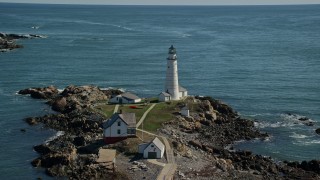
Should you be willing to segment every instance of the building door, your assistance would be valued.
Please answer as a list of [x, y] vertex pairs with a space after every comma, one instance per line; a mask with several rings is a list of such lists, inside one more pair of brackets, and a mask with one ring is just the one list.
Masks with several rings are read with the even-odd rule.
[[151, 159], [156, 159], [157, 157], [157, 153], [155, 152], [148, 152], [148, 158]]

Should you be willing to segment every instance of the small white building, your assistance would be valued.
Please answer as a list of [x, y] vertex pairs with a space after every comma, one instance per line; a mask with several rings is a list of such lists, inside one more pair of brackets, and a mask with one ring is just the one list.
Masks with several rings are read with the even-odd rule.
[[130, 137], [136, 137], [136, 120], [135, 113], [114, 113], [112, 117], [103, 123], [104, 133], [104, 139], [105, 143], [110, 144], [123, 140]]
[[144, 159], [145, 158], [152, 159], [161, 159], [163, 157], [165, 149], [165, 145], [156, 137], [149, 143], [144, 143], [139, 145], [138, 153], [143, 154]]
[[179, 97], [182, 98], [188, 96], [188, 92], [187, 89], [183, 88], [185, 87], [179, 86]]
[[158, 97], [160, 102], [166, 102], [171, 100], [171, 95], [165, 92], [161, 92]]
[[141, 98], [134, 94], [129, 92], [125, 92], [125, 93], [118, 95], [117, 95], [113, 97], [109, 100], [109, 103], [124, 104], [132, 104], [141, 102]]
[[182, 116], [187, 116], [187, 118], [190, 114], [189, 113], [189, 109], [186, 105], [185, 107], [181, 108], [180, 113]]

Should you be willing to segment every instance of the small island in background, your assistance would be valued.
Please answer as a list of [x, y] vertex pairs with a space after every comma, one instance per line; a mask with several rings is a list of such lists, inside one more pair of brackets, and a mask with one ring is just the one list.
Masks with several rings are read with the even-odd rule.
[[16, 41], [20, 39], [24, 39], [41, 38], [45, 38], [44, 36], [32, 34], [23, 35], [17, 34], [11, 34], [1, 33], [0, 31], [0, 52], [5, 52], [10, 51], [14, 49], [23, 48], [23, 45], [17, 44]]

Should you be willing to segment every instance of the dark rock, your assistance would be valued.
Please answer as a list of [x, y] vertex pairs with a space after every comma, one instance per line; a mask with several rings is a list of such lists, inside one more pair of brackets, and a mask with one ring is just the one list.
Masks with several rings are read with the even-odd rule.
[[316, 133], [320, 135], [320, 128], [319, 128], [315, 130]]
[[187, 143], [197, 148], [202, 149], [202, 145], [199, 141], [193, 140], [191, 140]]
[[52, 86], [48, 86], [50, 87], [40, 88], [32, 88], [24, 89], [19, 91], [18, 94], [27, 95], [25, 94], [30, 94], [32, 98], [39, 99], [50, 99], [55, 98], [58, 94], [58, 89]]
[[306, 122], [305, 125], [308, 126], [314, 126], [314, 122]]
[[30, 125], [34, 125], [38, 124], [38, 122], [37, 118], [31, 117], [29, 117], [24, 120]]
[[110, 89], [106, 90], [102, 90], [103, 93], [110, 98], [112, 96], [114, 96], [119, 95], [123, 93], [123, 91], [116, 89]]
[[36, 38], [42, 38], [43, 36], [31, 34], [27, 35], [11, 34], [0, 33], [0, 52], [6, 52], [17, 48], [21, 48], [24, 46], [15, 43], [15, 40], [18, 39]]
[[63, 154], [47, 154], [49, 155], [42, 156], [41, 159], [41, 167], [49, 168], [54, 166], [57, 165], [68, 165], [70, 162], [70, 160], [68, 156]]
[[52, 152], [51, 149], [46, 145], [42, 144], [40, 145], [34, 146], [34, 150], [40, 154], [44, 155], [49, 153]]
[[56, 99], [52, 105], [52, 109], [59, 112], [64, 112], [66, 108], [67, 104], [67, 101], [65, 97], [60, 97]]
[[82, 146], [86, 145], [85, 138], [82, 136], [78, 136], [80, 137], [75, 137], [73, 141], [73, 144], [77, 146]]
[[41, 160], [42, 159], [38, 158], [36, 159], [35, 159], [31, 162], [32, 166], [36, 167], [40, 167], [41, 165]]
[[302, 117], [297, 120], [304, 121], [306, 121], [310, 119], [306, 117]]

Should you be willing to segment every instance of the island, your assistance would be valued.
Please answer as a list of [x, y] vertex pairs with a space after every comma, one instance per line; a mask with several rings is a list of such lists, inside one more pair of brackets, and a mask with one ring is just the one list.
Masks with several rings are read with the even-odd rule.
[[41, 38], [45, 38], [45, 36], [38, 35], [32, 34], [23, 35], [17, 34], [11, 34], [1, 33], [0, 31], [0, 52], [6, 52], [10, 51], [14, 49], [21, 48], [23, 48], [23, 45], [17, 44], [16, 41], [20, 39], [26, 39]]
[[[48, 127], [57, 131], [57, 136], [42, 144], [34, 146], [34, 150], [39, 153], [39, 157], [30, 162], [35, 168], [43, 168], [48, 176], [59, 177], [66, 177], [70, 179], [320, 179], [320, 160], [297, 162], [276, 162], [270, 157], [255, 154], [249, 151], [238, 150], [233, 148], [233, 144], [241, 140], [249, 141], [258, 139], [262, 141], [268, 139], [268, 134], [260, 131], [254, 127], [254, 120], [242, 118], [239, 114], [228, 105], [211, 97], [193, 96], [187, 96], [179, 100], [162, 102], [157, 98], [141, 98], [141, 101], [133, 104], [127, 104], [109, 103], [109, 100], [124, 93], [116, 89], [105, 90], [95, 86], [78, 86], [70, 85], [62, 91], [53, 86], [20, 90], [18, 94], [29, 95], [33, 98], [45, 99], [47, 103], [56, 113], [46, 115], [39, 117], [28, 117], [24, 120], [29, 124]], [[134, 136], [122, 139], [117, 142], [111, 143], [105, 143], [105, 129], [110, 127], [111, 117], [122, 117], [125, 121], [125, 116], [121, 116], [122, 113], [134, 113], [136, 118]], [[146, 147], [150, 144], [165, 148], [163, 158], [156, 159], [152, 158], [146, 158], [140, 151], [142, 146]]]

